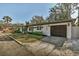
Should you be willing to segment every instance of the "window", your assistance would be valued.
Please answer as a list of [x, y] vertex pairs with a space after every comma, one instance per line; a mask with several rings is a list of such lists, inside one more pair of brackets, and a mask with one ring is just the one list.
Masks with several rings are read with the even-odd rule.
[[41, 26], [37, 26], [37, 30], [41, 30], [43, 28]]
[[29, 27], [29, 31], [33, 31], [33, 27]]

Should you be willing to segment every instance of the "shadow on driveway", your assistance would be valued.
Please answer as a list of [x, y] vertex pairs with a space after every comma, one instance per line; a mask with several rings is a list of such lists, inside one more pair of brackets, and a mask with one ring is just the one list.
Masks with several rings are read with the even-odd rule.
[[49, 36], [51, 37], [46, 37], [41, 40], [49, 43], [54, 44], [59, 47], [61, 47], [64, 43], [66, 39], [67, 41], [67, 39], [63, 37], [59, 37]]

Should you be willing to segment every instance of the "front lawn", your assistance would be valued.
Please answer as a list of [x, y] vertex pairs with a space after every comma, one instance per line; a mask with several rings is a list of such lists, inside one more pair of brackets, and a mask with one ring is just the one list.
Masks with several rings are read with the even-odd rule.
[[12, 33], [11, 36], [20, 41], [24, 43], [38, 41], [36, 40], [40, 40], [44, 37], [41, 35], [28, 34], [16, 33]]

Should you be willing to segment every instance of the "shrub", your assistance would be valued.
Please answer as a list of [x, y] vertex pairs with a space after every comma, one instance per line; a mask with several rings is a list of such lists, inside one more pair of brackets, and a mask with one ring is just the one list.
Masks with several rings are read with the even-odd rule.
[[38, 35], [43, 36], [43, 33], [41, 32], [27, 32], [30, 34]]
[[17, 33], [21, 33], [20, 29], [19, 28], [14, 32]]

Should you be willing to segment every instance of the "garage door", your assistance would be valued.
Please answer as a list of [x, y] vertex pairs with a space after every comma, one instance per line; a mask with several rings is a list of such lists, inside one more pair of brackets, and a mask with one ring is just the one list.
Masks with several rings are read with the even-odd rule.
[[53, 36], [66, 37], [67, 26], [65, 25], [57, 25], [55, 26], [51, 26], [51, 35]]

